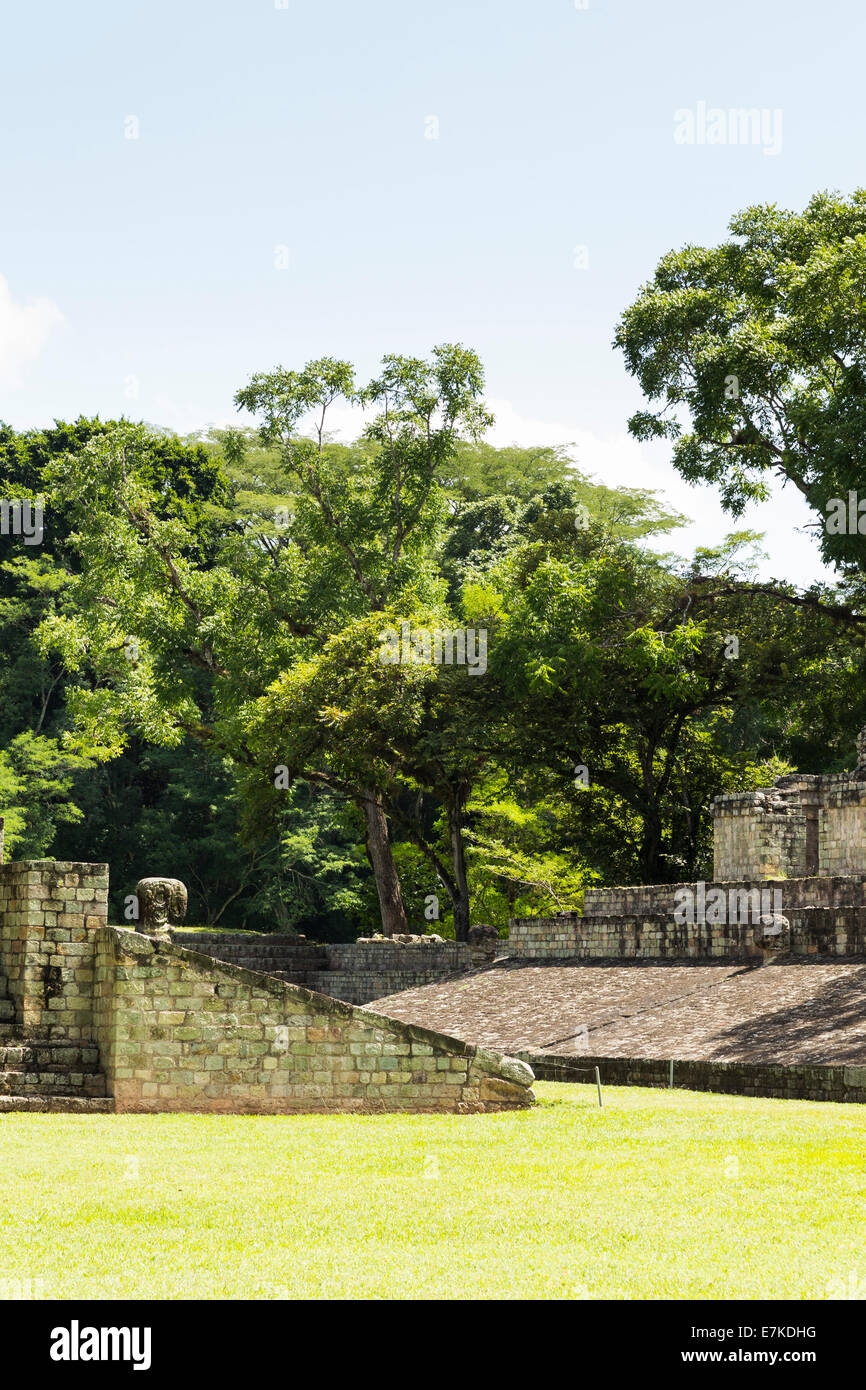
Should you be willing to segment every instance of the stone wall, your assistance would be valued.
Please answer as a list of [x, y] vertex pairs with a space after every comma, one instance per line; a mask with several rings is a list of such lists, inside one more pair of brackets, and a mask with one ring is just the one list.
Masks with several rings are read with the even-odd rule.
[[714, 804], [714, 880], [757, 879], [806, 876], [806, 860], [807, 818], [804, 811], [791, 809], [784, 813], [764, 810], [758, 793], [747, 793], [717, 798]]
[[[771, 912], [775, 903], [783, 913], [806, 907], [866, 907], [866, 874], [820, 877], [816, 876], [796, 879], [749, 879], [741, 881], [715, 881], [704, 884], [705, 895], [719, 888], [728, 896], [732, 893], [761, 894], [761, 901]], [[586, 889], [584, 893], [584, 916], [588, 918], [618, 914], [673, 914], [678, 892], [696, 889], [695, 882], [649, 885], [633, 885]]]
[[[674, 1059], [674, 1088], [786, 1099], [866, 1103], [866, 1066], [805, 1064], [799, 1065], [777, 1065], [747, 1062], [682, 1061]], [[668, 1088], [670, 1076], [670, 1060], [596, 1056], [561, 1056], [544, 1053], [520, 1053], [539, 1080], [582, 1082], [594, 1085], [593, 1067], [599, 1068], [602, 1085], [634, 1085]]]
[[866, 911], [861, 907], [819, 907], [796, 909], [787, 914], [790, 922], [791, 953], [798, 956], [809, 955], [860, 956], [866, 954]]
[[523, 1064], [431, 1031], [393, 1021], [318, 994], [128, 930], [104, 927], [96, 935], [95, 1032], [108, 1085], [118, 1110], [269, 1113], [324, 1111], [447, 1111], [470, 1112], [521, 1108], [533, 1103], [531, 1071]]
[[22, 1039], [92, 1042], [93, 936], [107, 922], [108, 872], [107, 865], [40, 861], [0, 864], [0, 968], [6, 978], [8, 996], [13, 1003], [16, 1026]]
[[531, 1071], [523, 1064], [437, 1033], [388, 1020], [305, 989], [133, 931], [107, 927], [107, 866], [39, 861], [0, 865], [0, 1039], [0, 1110], [221, 1111], [243, 1113], [290, 1113], [300, 1111], [439, 1111], [480, 1112], [524, 1107], [533, 1103]]
[[[657, 885], [585, 891], [586, 914], [569, 913], [550, 918], [532, 917], [512, 920], [509, 941], [510, 955], [522, 960], [663, 959], [761, 959], [780, 951], [799, 956], [819, 955], [854, 956], [866, 954], [866, 878], [859, 876], [702, 885], [706, 899], [718, 888], [724, 893], [730, 921], [678, 923], [673, 919], [677, 892], [697, 885]], [[778, 937], [765, 937], [759, 921], [760, 912], [781, 913], [787, 924]], [[736, 921], [737, 916], [746, 916], [747, 894], [751, 893], [753, 909], [747, 921]]]
[[858, 739], [858, 763], [853, 772], [823, 775], [795, 773], [777, 778], [772, 787], [720, 796], [711, 804], [714, 820], [714, 878], [722, 880], [748, 878], [823, 876], [866, 873], [866, 767], [861, 756], [866, 750], [866, 730]]
[[464, 973], [472, 967], [471, 952], [468, 944], [444, 941], [402, 942], [389, 940], [334, 944], [311, 942], [302, 937], [293, 938], [284, 934], [211, 933], [174, 930], [171, 938], [178, 944], [248, 969], [260, 971], [352, 1004], [365, 1004], [389, 995]]
[[718, 925], [674, 923], [672, 915], [629, 914], [599, 915], [588, 918], [573, 913], [553, 918], [525, 918], [515, 922], [509, 938], [512, 956], [522, 960], [665, 959], [749, 959], [763, 954], [755, 939], [755, 929], [749, 924]]
[[832, 788], [825, 794], [824, 803], [819, 813], [818, 827], [819, 863], [821, 873], [839, 875], [862, 873], [866, 866], [866, 787], [861, 784]]
[[552, 917], [540, 917], [532, 916], [510, 919], [508, 949], [512, 957], [529, 960], [575, 959], [577, 948], [576, 922], [584, 920], [577, 913], [567, 913]]
[[472, 966], [470, 947], [467, 943], [448, 942], [424, 944], [377, 942], [324, 945], [328, 968], [311, 975], [307, 982], [308, 987], [349, 1003], [364, 1004], [389, 995], [446, 979], [467, 972]]

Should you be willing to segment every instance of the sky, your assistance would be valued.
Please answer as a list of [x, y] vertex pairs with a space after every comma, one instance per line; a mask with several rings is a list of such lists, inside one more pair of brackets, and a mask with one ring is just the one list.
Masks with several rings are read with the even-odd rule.
[[[434, 0], [81, 0], [14, 6], [6, 0], [0, 33], [0, 417], [19, 429], [84, 415], [133, 416], [185, 432], [238, 420], [231, 398], [252, 373], [325, 355], [352, 360], [365, 380], [386, 351], [425, 355], [436, 342], [462, 341], [481, 354], [496, 422], [492, 443], [572, 443], [578, 467], [606, 483], [656, 488], [694, 523], [662, 544], [687, 553], [743, 525], [767, 532], [765, 574], [804, 583], [827, 575], [805, 526], [809, 516], [789, 487], [736, 523], [721, 511], [714, 488], [686, 486], [671, 467], [669, 445], [635, 443], [625, 422], [643, 400], [612, 343], [617, 319], [669, 248], [719, 242], [738, 209], [759, 202], [799, 209], [821, 188], [849, 193], [864, 183], [863, 64], [866, 12], [852, 0], [724, 0]], [[685, 113], [741, 107], [766, 111], [766, 133], [753, 144], [682, 143]]]

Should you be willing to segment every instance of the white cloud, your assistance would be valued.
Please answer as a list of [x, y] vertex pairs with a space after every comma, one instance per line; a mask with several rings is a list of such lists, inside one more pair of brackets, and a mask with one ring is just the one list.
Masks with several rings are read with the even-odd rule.
[[0, 382], [8, 389], [19, 385], [21, 368], [38, 356], [52, 331], [63, 322], [63, 316], [57, 305], [47, 298], [37, 298], [26, 304], [17, 304], [13, 299], [7, 280], [0, 274]]

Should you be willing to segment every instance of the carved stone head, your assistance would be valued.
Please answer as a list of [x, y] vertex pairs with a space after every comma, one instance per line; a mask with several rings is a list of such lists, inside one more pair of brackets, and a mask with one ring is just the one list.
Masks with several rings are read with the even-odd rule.
[[179, 925], [184, 919], [187, 908], [187, 889], [181, 881], [168, 878], [154, 877], [140, 880], [136, 889], [139, 904], [140, 918], [137, 931], [168, 940], [171, 928]]
[[783, 915], [775, 913], [762, 914], [759, 921], [755, 926], [753, 935], [755, 944], [761, 950], [765, 956], [785, 954], [790, 951], [790, 924], [788, 918]]

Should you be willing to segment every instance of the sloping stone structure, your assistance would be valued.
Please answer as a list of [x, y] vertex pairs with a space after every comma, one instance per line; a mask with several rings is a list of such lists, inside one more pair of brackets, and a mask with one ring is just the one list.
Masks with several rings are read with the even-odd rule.
[[31, 861], [0, 865], [0, 1110], [291, 1112], [306, 1111], [425, 1111], [484, 1112], [532, 1105], [532, 1072], [524, 1063], [429, 1030], [383, 1018], [302, 987], [188, 950], [161, 935], [149, 936], [107, 925], [108, 866]]
[[540, 963], [503, 961], [462, 981], [439, 982], [377, 1002], [379, 1013], [427, 1026], [527, 1060], [537, 1078], [594, 1084], [594, 1066], [599, 1066], [603, 1085], [669, 1085], [672, 1061], [675, 1086], [754, 1095], [866, 1103], [866, 960], [814, 959], [778, 959], [759, 969], [737, 962], [636, 960]]
[[524, 1064], [424, 1028], [389, 1020], [319, 994], [124, 929], [102, 928], [95, 936], [96, 978], [94, 1028], [109, 1089], [119, 1111], [241, 1111], [245, 1113], [447, 1111], [468, 1112], [521, 1108], [532, 1103], [532, 1072]]

